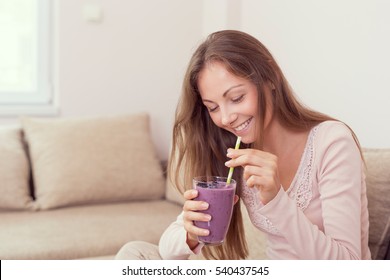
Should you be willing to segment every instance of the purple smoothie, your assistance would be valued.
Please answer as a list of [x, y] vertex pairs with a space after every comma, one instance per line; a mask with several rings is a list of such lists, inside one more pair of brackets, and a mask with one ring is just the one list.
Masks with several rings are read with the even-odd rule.
[[200, 211], [211, 215], [211, 220], [208, 222], [195, 221], [194, 224], [198, 227], [208, 229], [211, 233], [207, 236], [199, 236], [198, 238], [199, 242], [210, 245], [218, 245], [222, 243], [227, 233], [232, 215], [234, 197], [235, 193], [235, 182], [226, 186], [226, 181], [217, 181], [219, 182], [205, 183], [199, 183], [195, 184], [195, 188], [198, 190], [198, 197], [194, 200], [205, 201], [209, 203], [209, 209]]

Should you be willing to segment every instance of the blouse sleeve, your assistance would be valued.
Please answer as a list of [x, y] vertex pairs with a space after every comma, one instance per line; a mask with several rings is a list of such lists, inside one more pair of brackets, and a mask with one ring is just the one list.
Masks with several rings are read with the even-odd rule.
[[313, 187], [318, 187], [321, 202], [319, 208], [310, 210], [318, 211], [323, 221], [323, 232], [308, 219], [300, 208], [296, 206], [295, 201], [291, 200], [282, 188], [274, 199], [260, 209], [261, 213], [269, 219], [284, 236], [287, 241], [301, 259], [361, 259], [361, 214], [362, 162], [359, 150], [349, 129], [343, 123], [331, 122], [319, 128], [314, 146], [315, 152]]
[[169, 260], [169, 259], [173, 260], [188, 259], [192, 255], [196, 254], [200, 254], [203, 245], [200, 244], [193, 250], [190, 249], [186, 242], [187, 233], [184, 228], [183, 219], [183, 213], [181, 213], [173, 223], [165, 230], [160, 239], [159, 244], [159, 250], [160, 256], [164, 259]]

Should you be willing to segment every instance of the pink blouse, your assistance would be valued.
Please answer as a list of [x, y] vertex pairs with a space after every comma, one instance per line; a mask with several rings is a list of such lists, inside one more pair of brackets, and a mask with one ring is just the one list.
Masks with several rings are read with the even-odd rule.
[[[349, 129], [342, 123], [334, 121], [326, 121], [316, 126], [310, 131], [297, 173], [290, 186], [286, 191], [282, 188], [273, 200], [264, 206], [257, 197], [257, 189], [244, 187], [242, 198], [247, 209], [252, 223], [267, 235], [267, 255], [269, 259], [370, 259], [371, 255], [368, 246], [368, 216], [364, 167], [360, 154]], [[163, 259], [186, 259], [192, 254], [200, 254], [202, 247], [200, 243], [193, 252], [186, 244], [186, 231], [184, 230], [182, 214], [180, 214], [175, 222], [171, 224], [163, 234], [160, 240], [159, 247], [160, 253]]]

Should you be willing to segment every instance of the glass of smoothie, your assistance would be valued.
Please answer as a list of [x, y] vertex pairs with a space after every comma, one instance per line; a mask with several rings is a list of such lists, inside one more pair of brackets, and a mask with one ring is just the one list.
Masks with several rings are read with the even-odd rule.
[[209, 204], [209, 208], [199, 212], [208, 213], [211, 217], [210, 222], [194, 221], [195, 226], [209, 230], [210, 234], [207, 236], [199, 236], [198, 241], [206, 245], [218, 245], [222, 244], [224, 240], [229, 227], [230, 221], [232, 216], [236, 186], [236, 180], [231, 180], [229, 184], [226, 184], [227, 178], [225, 177], [211, 176], [201, 176], [193, 178], [193, 188], [198, 190], [198, 196], [193, 200], [204, 201]]

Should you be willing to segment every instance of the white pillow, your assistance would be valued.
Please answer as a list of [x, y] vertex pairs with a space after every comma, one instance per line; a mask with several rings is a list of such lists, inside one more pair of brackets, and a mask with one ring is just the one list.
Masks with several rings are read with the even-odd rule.
[[159, 199], [164, 196], [165, 186], [162, 170], [151, 139], [149, 128], [149, 116], [144, 114], [126, 116], [62, 119], [48, 119], [26, 118], [22, 119], [22, 123], [30, 150], [36, 201], [39, 208], [47, 209], [70, 205], [81, 204], [152, 199]]

